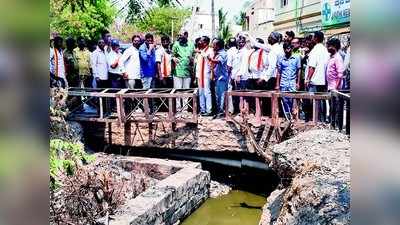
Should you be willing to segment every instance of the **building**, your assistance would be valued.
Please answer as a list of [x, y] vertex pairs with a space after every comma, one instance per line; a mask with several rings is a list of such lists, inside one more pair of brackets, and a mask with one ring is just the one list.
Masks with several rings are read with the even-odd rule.
[[[186, 20], [186, 21], [182, 29], [188, 31], [189, 33], [189, 39], [192, 40], [205, 35], [210, 37], [210, 39], [213, 35], [212, 34], [212, 21], [211, 4], [205, 4], [205, 2], [203, 1], [197, 0], [193, 3], [192, 8], [192, 14], [190, 18]], [[215, 15], [215, 30], [217, 33], [218, 29], [218, 17], [219, 16]], [[215, 9], [215, 14], [217, 11], [217, 9]]]
[[350, 0], [275, 0], [275, 19], [273, 23], [274, 30], [283, 33], [286, 31], [291, 30], [295, 32], [300, 37], [318, 30], [323, 30], [326, 36], [341, 35], [349, 36], [350, 30]]
[[274, 30], [273, 23], [275, 15], [274, 12], [274, 0], [254, 0], [245, 8], [246, 18], [245, 24], [244, 26], [244, 30], [250, 32], [248, 33], [254, 37], [262, 38], [266, 41], [269, 34]]

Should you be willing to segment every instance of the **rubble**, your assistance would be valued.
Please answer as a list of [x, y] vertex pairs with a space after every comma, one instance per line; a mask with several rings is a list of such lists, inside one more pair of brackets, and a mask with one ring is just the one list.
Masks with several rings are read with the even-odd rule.
[[272, 161], [269, 166], [276, 171], [282, 179], [282, 183], [279, 189], [273, 192], [268, 199], [268, 204], [264, 206], [264, 210], [260, 225], [289, 225], [350, 224], [350, 144], [349, 137], [336, 131], [322, 129], [317, 129], [302, 133], [286, 141], [272, 147]]
[[220, 183], [216, 181], [211, 181], [210, 186], [210, 197], [212, 198], [216, 198], [225, 195], [226, 195], [233, 189], [230, 186]]

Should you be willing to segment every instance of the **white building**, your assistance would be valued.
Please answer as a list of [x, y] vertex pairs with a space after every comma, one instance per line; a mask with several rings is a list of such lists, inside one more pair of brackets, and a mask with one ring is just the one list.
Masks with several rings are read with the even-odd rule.
[[[199, 37], [206, 35], [207, 36], [212, 37], [212, 23], [211, 4], [207, 1], [202, 1], [196, 0], [193, 4], [192, 9], [192, 13], [191, 17], [187, 20], [182, 28], [183, 30], [187, 30], [189, 33], [189, 39], [194, 40]], [[218, 21], [217, 8], [215, 8], [215, 31], [217, 34], [218, 28]]]
[[264, 39], [265, 42], [269, 34], [274, 30], [273, 23], [275, 15], [274, 10], [274, 0], [254, 0], [245, 8], [246, 15], [245, 30], [249, 32], [252, 36]]

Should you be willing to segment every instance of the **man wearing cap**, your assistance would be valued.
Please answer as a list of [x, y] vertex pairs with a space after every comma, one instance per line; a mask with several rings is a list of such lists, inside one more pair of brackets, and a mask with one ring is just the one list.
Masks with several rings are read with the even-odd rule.
[[122, 68], [119, 64], [119, 59], [120, 59], [122, 55], [119, 50], [119, 41], [115, 39], [114, 38], [111, 42], [111, 50], [107, 55], [108, 73], [112, 88], [123, 88], [124, 86], [124, 81], [122, 75], [123, 73]]

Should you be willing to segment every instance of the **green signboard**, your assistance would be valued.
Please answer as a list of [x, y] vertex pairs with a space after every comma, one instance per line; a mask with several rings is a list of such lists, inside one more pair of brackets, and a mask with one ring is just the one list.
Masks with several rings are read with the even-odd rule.
[[321, 1], [322, 5], [321, 13], [322, 21], [322, 25], [324, 28], [341, 25], [341, 24], [345, 24], [350, 22], [350, 0], [323, 0]]

